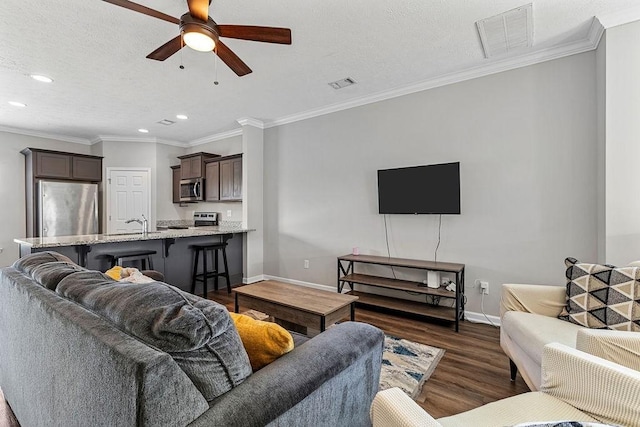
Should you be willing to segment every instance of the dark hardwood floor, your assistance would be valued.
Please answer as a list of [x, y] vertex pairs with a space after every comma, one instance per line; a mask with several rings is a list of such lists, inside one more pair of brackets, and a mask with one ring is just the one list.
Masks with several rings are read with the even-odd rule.
[[[514, 383], [510, 381], [508, 359], [499, 346], [499, 329], [485, 324], [472, 323], [467, 321], [461, 322], [459, 334], [455, 332], [451, 324], [437, 324], [392, 314], [356, 308], [356, 320], [377, 326], [387, 334], [445, 349], [446, 353], [439, 363], [435, 371], [425, 384], [420, 395], [415, 401], [435, 418], [456, 414], [477, 407], [486, 403], [530, 391], [519, 375]], [[229, 295], [225, 291], [209, 292], [208, 297], [226, 306], [229, 310], [233, 310], [233, 294]]]
[[[466, 321], [460, 323], [460, 332], [456, 333], [450, 324], [436, 324], [386, 313], [372, 311], [356, 308], [356, 320], [377, 326], [388, 334], [445, 349], [446, 353], [431, 376], [423, 387], [421, 395], [416, 399], [419, 405], [436, 418], [455, 414], [478, 407], [484, 404], [528, 391], [528, 388], [520, 376], [512, 383], [509, 379], [509, 368], [508, 359], [499, 347], [499, 329], [489, 325], [473, 323]], [[0, 427], [13, 427], [18, 425], [0, 390]], [[226, 290], [208, 293], [209, 298], [225, 305], [229, 310], [233, 310], [233, 294], [229, 295]]]

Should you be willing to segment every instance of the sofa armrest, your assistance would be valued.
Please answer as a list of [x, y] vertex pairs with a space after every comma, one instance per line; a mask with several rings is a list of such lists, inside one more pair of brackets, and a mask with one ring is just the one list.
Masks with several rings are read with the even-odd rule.
[[551, 343], [544, 346], [542, 365], [542, 382], [541, 391], [559, 399], [585, 413], [603, 422], [619, 425], [640, 425], [640, 411], [637, 406], [640, 401], [640, 372], [634, 370], [558, 343]]
[[566, 303], [566, 286], [561, 286], [522, 284], [503, 284], [501, 294], [501, 319], [507, 311], [518, 311], [538, 314], [550, 317], [557, 317], [561, 312]]
[[401, 389], [394, 387], [377, 393], [371, 406], [370, 414], [373, 427], [442, 427], [442, 425], [421, 408], [418, 404], [406, 395]]
[[245, 427], [266, 425], [270, 423], [286, 425], [296, 422], [300, 425], [339, 425], [341, 419], [348, 425], [369, 425], [368, 409], [378, 389], [384, 337], [382, 331], [370, 325], [357, 322], [345, 322], [328, 329], [250, 376], [243, 383], [211, 402], [209, 409], [189, 426], [211, 426], [236, 425]]
[[586, 328], [578, 331], [576, 347], [577, 349], [601, 358], [611, 361], [638, 371], [640, 371], [640, 333], [629, 331], [621, 331], [594, 329]]

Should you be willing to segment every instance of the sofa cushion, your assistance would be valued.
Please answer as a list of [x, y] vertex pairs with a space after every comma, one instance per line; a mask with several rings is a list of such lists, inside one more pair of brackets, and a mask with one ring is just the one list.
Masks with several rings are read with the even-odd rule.
[[531, 313], [513, 311], [509, 311], [504, 314], [501, 324], [504, 333], [506, 334], [521, 347], [526, 354], [540, 366], [542, 362], [542, 354], [544, 345], [553, 342], [558, 342], [574, 348], [576, 348], [577, 332], [584, 327], [568, 322], [559, 322], [557, 318]]
[[[209, 402], [239, 384], [252, 373], [248, 357], [226, 308], [219, 304], [184, 292], [163, 282], [140, 283], [118, 282], [99, 272], [82, 272], [69, 275], [60, 282], [56, 290], [58, 294], [77, 302], [92, 311], [108, 319], [122, 330], [155, 347], [170, 354]], [[86, 273], [93, 273], [92, 278]]]
[[253, 370], [256, 371], [267, 365], [294, 348], [294, 340], [291, 334], [281, 326], [275, 323], [253, 319], [249, 316], [230, 312], [230, 315], [237, 329], [250, 361]]
[[566, 306], [558, 317], [563, 320], [591, 328], [607, 328], [617, 330], [640, 331], [640, 267], [635, 266], [618, 268], [608, 265], [580, 263], [575, 258], [567, 258], [565, 262], [567, 268], [566, 272], [567, 284], [567, 302]]
[[67, 263], [74, 264], [71, 259], [63, 255], [53, 251], [45, 251], [41, 252], [38, 252], [26, 255], [14, 262], [12, 266], [19, 271], [31, 277], [32, 270], [40, 265], [45, 263], [62, 261]]
[[34, 280], [50, 290], [55, 290], [59, 282], [67, 276], [73, 273], [85, 271], [87, 270], [74, 263], [65, 261], [57, 261], [53, 262], [48, 262], [35, 266], [31, 270], [31, 276]]

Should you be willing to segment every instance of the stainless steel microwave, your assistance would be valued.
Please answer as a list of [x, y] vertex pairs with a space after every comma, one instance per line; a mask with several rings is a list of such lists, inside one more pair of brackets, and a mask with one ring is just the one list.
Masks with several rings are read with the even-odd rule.
[[204, 200], [204, 187], [203, 189], [204, 182], [202, 178], [195, 178], [191, 179], [180, 180], [180, 202], [193, 202], [200, 201]]

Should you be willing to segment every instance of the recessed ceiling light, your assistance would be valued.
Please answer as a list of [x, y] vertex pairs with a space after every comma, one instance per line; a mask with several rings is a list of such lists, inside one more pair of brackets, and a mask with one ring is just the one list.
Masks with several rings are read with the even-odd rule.
[[8, 103], [13, 106], [22, 108], [27, 106], [26, 105], [26, 104], [20, 102], [14, 101], [9, 101]]
[[142, 128], [141, 128], [137, 130], [139, 131], [137, 132], [144, 133], [149, 133], [149, 130]]
[[49, 83], [54, 82], [52, 81], [54, 80], [49, 77], [43, 75], [31, 74], [30, 77], [35, 80], [40, 82]]
[[182, 120], [187, 120], [188, 118], [188, 116], [183, 114], [180, 114], [176, 115], [176, 118]]

